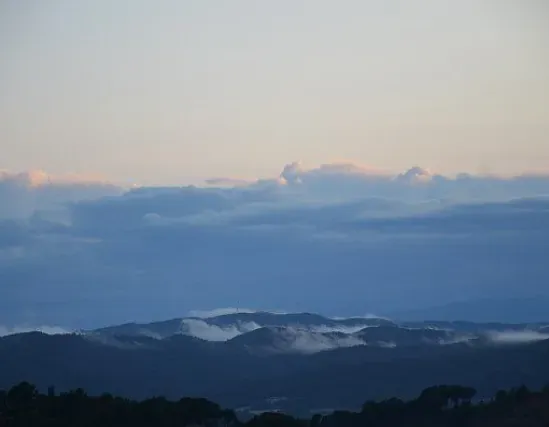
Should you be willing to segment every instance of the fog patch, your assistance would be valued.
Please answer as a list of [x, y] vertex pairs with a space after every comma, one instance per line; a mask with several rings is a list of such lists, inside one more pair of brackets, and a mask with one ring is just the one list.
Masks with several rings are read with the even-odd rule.
[[382, 348], [388, 348], [392, 349], [397, 347], [396, 343], [394, 342], [378, 342], [377, 345]]
[[549, 333], [542, 333], [537, 331], [531, 330], [525, 330], [523, 331], [498, 331], [488, 332], [487, 335], [490, 340], [496, 343], [502, 343], [517, 344], [533, 342], [541, 341], [549, 339]]
[[254, 322], [245, 322], [239, 323], [226, 327], [220, 327], [216, 325], [212, 325], [200, 319], [182, 319], [182, 332], [185, 334], [208, 341], [227, 341], [240, 335], [262, 327]]
[[12, 335], [17, 334], [33, 332], [41, 332], [48, 335], [52, 335], [69, 334], [73, 332], [57, 326], [47, 326], [47, 325], [32, 327], [34, 326], [20, 326], [8, 327], [0, 325], [0, 337]]
[[344, 348], [365, 345], [365, 342], [357, 337], [351, 336], [338, 337], [325, 334], [316, 333], [301, 329], [291, 328], [285, 328], [280, 334], [280, 341], [276, 346], [278, 350], [296, 352], [305, 354], [309, 354], [336, 349], [337, 348]]
[[311, 331], [314, 332], [324, 334], [335, 333], [350, 334], [354, 334], [366, 328], [373, 327], [377, 327], [377, 325], [361, 324], [351, 326], [335, 325], [334, 326], [330, 325], [324, 325], [311, 327]]
[[452, 345], [456, 344], [469, 343], [478, 337], [475, 335], [460, 335], [462, 336], [457, 336], [447, 339], [443, 339], [439, 340], [439, 344], [442, 345]]

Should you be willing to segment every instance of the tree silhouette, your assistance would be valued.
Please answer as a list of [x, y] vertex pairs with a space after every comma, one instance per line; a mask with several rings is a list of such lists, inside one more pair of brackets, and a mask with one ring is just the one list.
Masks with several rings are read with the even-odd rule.
[[328, 415], [315, 415], [309, 420], [296, 418], [289, 415], [275, 412], [253, 416], [246, 423], [239, 420], [233, 411], [225, 409], [206, 399], [188, 398], [172, 401], [162, 397], [155, 397], [138, 402], [106, 394], [91, 397], [82, 389], [77, 389], [57, 395], [50, 388], [46, 395], [39, 394], [34, 384], [22, 383], [6, 391], [0, 391], [0, 427], [223, 427], [406, 427], [410, 426], [427, 427], [493, 427], [497, 426], [544, 427], [549, 426], [549, 388], [536, 392], [520, 386], [507, 392], [498, 392], [494, 399], [485, 403], [472, 404], [471, 400], [476, 393], [474, 389], [457, 385], [438, 385], [425, 389], [416, 400], [404, 401], [396, 398], [365, 402], [360, 412], [336, 411]]

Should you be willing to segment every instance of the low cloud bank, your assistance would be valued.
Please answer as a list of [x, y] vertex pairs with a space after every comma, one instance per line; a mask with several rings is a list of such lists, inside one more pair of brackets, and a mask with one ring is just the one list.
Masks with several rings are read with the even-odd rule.
[[351, 336], [345, 336], [325, 334], [311, 331], [300, 328], [288, 327], [283, 328], [276, 328], [274, 334], [274, 338], [270, 349], [275, 352], [294, 352], [298, 353], [309, 354], [341, 348], [352, 347], [366, 345], [364, 341], [357, 337]]
[[[135, 188], [128, 192], [121, 188], [97, 177], [75, 175], [57, 176], [38, 171], [15, 173], [0, 171], [0, 218], [27, 218], [36, 212], [57, 208], [68, 203], [97, 199], [107, 196], [124, 196], [120, 201], [131, 203], [134, 209], [138, 208], [140, 198], [154, 198], [157, 210], [141, 211], [139, 218], [151, 213], [170, 218], [207, 211], [216, 212], [242, 207], [255, 202], [269, 203], [294, 202], [300, 200], [331, 202], [360, 199], [365, 197], [404, 201], [449, 200], [459, 201], [482, 200], [503, 200], [515, 197], [531, 197], [549, 194], [549, 175], [525, 175], [513, 177], [480, 176], [462, 173], [452, 177], [434, 173], [420, 167], [413, 167], [401, 173], [391, 173], [350, 163], [335, 163], [321, 165], [315, 168], [306, 168], [298, 161], [285, 166], [278, 177], [253, 181], [230, 178], [212, 178], [205, 181], [206, 187], [149, 187]], [[174, 201], [186, 198], [183, 206], [174, 205]], [[164, 201], [170, 204], [169, 210], [162, 209]]]
[[54, 326], [38, 326], [34, 327], [30, 326], [22, 326], [6, 327], [0, 325], [0, 337], [6, 336], [23, 333], [34, 332], [41, 332], [45, 334], [52, 335], [56, 335], [69, 334], [73, 332], [62, 327]]
[[522, 331], [505, 331], [491, 332], [487, 334], [490, 340], [496, 343], [509, 344], [515, 344], [534, 342], [541, 341], [549, 339], [549, 333], [543, 333], [538, 331], [528, 330]]
[[182, 322], [182, 329], [186, 335], [194, 336], [194, 337], [209, 341], [227, 341], [240, 335], [260, 328], [261, 326], [253, 322], [244, 322], [224, 327], [209, 324], [205, 321], [194, 319], [184, 319]]

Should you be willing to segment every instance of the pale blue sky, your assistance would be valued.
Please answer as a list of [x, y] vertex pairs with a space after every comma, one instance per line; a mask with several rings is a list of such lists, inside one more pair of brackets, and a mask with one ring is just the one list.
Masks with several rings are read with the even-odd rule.
[[446, 174], [462, 171], [513, 174], [530, 171], [549, 171], [549, 3], [544, 0], [376, 0], [278, 0], [274, 1], [136, 0], [53, 1], [5, 0], [0, 3], [0, 169], [21, 170], [40, 168], [59, 174], [74, 172], [101, 174], [113, 180], [155, 184], [195, 182], [212, 176], [259, 177], [278, 175], [285, 163], [301, 158], [309, 166], [341, 159], [397, 171], [417, 164]]

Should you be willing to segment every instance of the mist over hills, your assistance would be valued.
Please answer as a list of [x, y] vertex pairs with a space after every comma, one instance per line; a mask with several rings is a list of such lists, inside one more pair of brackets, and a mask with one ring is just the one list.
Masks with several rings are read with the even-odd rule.
[[[208, 397], [230, 407], [272, 408], [300, 412], [313, 408], [354, 407], [368, 398], [413, 396], [434, 383], [467, 383], [487, 396], [496, 390], [525, 383], [537, 387], [547, 381], [547, 333], [549, 226], [549, 180], [544, 176], [496, 177], [462, 175], [448, 178], [418, 167], [392, 175], [345, 164], [330, 164], [307, 170], [298, 162], [286, 166], [278, 178], [226, 185], [215, 179], [212, 186], [120, 189], [103, 183], [80, 183], [22, 175], [0, 175], [0, 373], [1, 388], [27, 379], [44, 389], [53, 384], [62, 389], [83, 387], [93, 393], [109, 392], [140, 399], [156, 395]], [[232, 306], [259, 308], [221, 313], [189, 313], [194, 309]]]
[[206, 396], [232, 408], [279, 409], [296, 413], [306, 413], [314, 408], [353, 408], [368, 398], [381, 398], [385, 396], [412, 396], [430, 384], [456, 381], [464, 378], [487, 396], [498, 388], [520, 385], [542, 386], [549, 376], [546, 359], [549, 355], [549, 323], [521, 324], [454, 322], [397, 322], [376, 318], [333, 319], [310, 313], [281, 314], [259, 312], [228, 314], [204, 318], [193, 317], [141, 324], [132, 323], [73, 333], [49, 335], [37, 332], [8, 335], [0, 339], [0, 388], [28, 379], [44, 389], [53, 383], [62, 390], [83, 386], [92, 393], [107, 391], [134, 398], [157, 396]]
[[156, 340], [168, 339], [174, 336], [186, 336], [212, 342], [226, 342], [235, 347], [242, 347], [254, 351], [281, 353], [313, 353], [336, 349], [342, 347], [369, 346], [390, 348], [429, 345], [446, 345], [466, 342], [472, 345], [491, 342], [495, 344], [544, 340], [549, 337], [545, 335], [549, 322], [527, 323], [479, 323], [460, 321], [393, 321], [388, 319], [372, 317], [362, 318], [329, 318], [318, 314], [304, 313], [291, 313], [247, 312], [228, 314], [204, 318], [189, 317], [145, 324], [132, 323], [79, 332], [83, 336], [93, 339], [101, 339], [110, 338], [116, 341], [119, 337], [150, 338]]
[[456, 2], [366, 1], [209, 1], [32, 1], [0, 0], [0, 359], [0, 427], [398, 427], [549, 427], [549, 17], [549, 1], [473, 0]]

